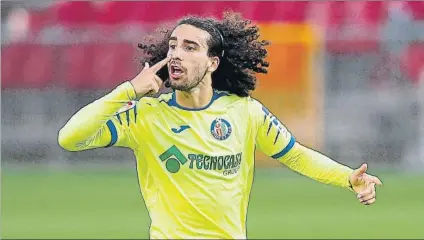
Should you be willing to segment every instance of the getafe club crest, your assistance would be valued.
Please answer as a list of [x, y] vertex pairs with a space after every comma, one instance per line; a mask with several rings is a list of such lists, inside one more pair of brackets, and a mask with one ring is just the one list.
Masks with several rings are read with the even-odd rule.
[[217, 118], [212, 122], [210, 130], [213, 137], [219, 140], [223, 140], [227, 139], [230, 135], [232, 131], [232, 128], [230, 124], [227, 120], [221, 118]]

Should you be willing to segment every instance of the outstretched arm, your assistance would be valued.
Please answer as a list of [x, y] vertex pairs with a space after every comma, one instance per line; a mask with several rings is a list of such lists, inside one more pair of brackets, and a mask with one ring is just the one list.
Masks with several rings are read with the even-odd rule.
[[281, 162], [294, 171], [322, 183], [329, 184], [346, 188], [358, 193], [358, 198], [362, 204], [372, 204], [375, 200], [375, 185], [381, 185], [381, 181], [376, 177], [366, 174], [366, 164], [355, 170], [354, 170], [335, 161], [317, 151], [306, 147], [296, 142], [296, 140], [283, 124], [267, 109], [258, 102], [253, 100], [253, 108], [252, 113], [256, 120], [256, 127], [257, 131], [256, 140], [257, 145], [264, 153]]
[[308, 148], [298, 143], [295, 143], [291, 150], [287, 154], [277, 159], [282, 163], [291, 169], [299, 173], [322, 183], [329, 184], [342, 187], [350, 187], [349, 178], [353, 171], [353, 170], [348, 167], [336, 162], [324, 155], [314, 150]]
[[357, 194], [357, 197], [362, 204], [369, 205], [375, 202], [375, 185], [382, 185], [382, 182], [376, 177], [366, 173], [367, 165], [363, 164], [360, 168], [354, 170], [341, 164], [318, 152], [302, 145], [297, 142], [292, 149], [284, 156], [278, 159], [280, 161], [291, 169], [297, 172], [320, 182], [348, 188]]

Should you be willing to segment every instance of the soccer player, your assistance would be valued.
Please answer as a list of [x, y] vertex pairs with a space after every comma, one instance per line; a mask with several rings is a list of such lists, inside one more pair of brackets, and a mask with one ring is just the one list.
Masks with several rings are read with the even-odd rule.
[[[150, 237], [159, 239], [196, 238], [246, 239], [246, 217], [254, 170], [254, 155], [256, 148], [295, 171], [320, 182], [346, 188], [356, 193], [361, 203], [370, 204], [375, 203], [375, 185], [381, 184], [379, 179], [366, 173], [366, 164], [355, 170], [340, 164], [321, 154], [300, 144], [286, 128], [265, 106], [250, 96], [250, 92], [255, 89], [256, 80], [255, 73], [266, 73], [268, 64], [265, 60], [267, 41], [259, 41], [259, 28], [236, 13], [224, 13], [223, 20], [191, 16], [181, 19], [171, 29], [162, 29], [157, 36], [144, 39], [138, 46], [143, 52], [144, 69], [133, 79], [122, 83], [109, 93], [84, 107], [73, 116], [59, 132], [58, 141], [65, 150], [74, 151], [114, 146], [131, 148], [136, 158], [139, 184], [151, 219]], [[156, 98], [150, 95], [157, 93], [163, 83], [173, 89], [172, 93], [163, 94]]]

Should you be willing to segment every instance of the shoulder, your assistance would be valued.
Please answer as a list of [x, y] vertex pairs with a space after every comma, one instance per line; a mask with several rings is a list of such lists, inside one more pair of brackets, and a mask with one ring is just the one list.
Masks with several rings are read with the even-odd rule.
[[231, 94], [227, 92], [216, 91], [215, 96], [219, 96], [216, 100], [218, 106], [228, 108], [226, 109], [234, 108], [238, 109], [240, 111], [246, 111], [251, 115], [262, 114], [266, 109], [262, 103], [258, 100], [251, 96], [243, 97], [238, 96], [234, 94]]
[[232, 108], [234, 107], [244, 109], [244, 106], [248, 106], [250, 97], [241, 97], [235, 94], [232, 94], [224, 91], [214, 90], [214, 99], [217, 105], [222, 107], [223, 106], [228, 108]]
[[253, 118], [254, 119], [263, 119], [265, 115], [265, 117], [270, 115], [270, 111], [265, 107], [265, 105], [255, 98], [254, 98], [250, 96], [246, 99], [247, 102], [249, 114], [249, 116]]
[[160, 96], [156, 97], [144, 97], [138, 100], [134, 100], [127, 103], [116, 112], [116, 114], [120, 114], [127, 111], [131, 110], [139, 112], [141, 112], [144, 114], [153, 113], [157, 111], [158, 111], [158, 106], [162, 104], [162, 103], [166, 103], [170, 100], [172, 96], [170, 92], [165, 94], [161, 94]]
[[144, 116], [150, 115], [151, 114], [155, 114], [159, 112], [162, 107], [167, 106], [167, 103], [171, 100], [172, 96], [172, 93], [165, 93], [163, 94], [162, 94], [157, 97], [144, 97], [140, 99], [137, 103], [137, 110], [144, 114]]
[[250, 111], [261, 112], [265, 111], [266, 109], [266, 107], [258, 100], [257, 99], [250, 96], [246, 98], [246, 101]]
[[163, 94], [162, 94], [157, 97], [144, 97], [139, 100], [140, 107], [145, 108], [157, 107], [163, 103], [166, 103], [171, 100], [172, 96], [172, 93], [165, 93]]

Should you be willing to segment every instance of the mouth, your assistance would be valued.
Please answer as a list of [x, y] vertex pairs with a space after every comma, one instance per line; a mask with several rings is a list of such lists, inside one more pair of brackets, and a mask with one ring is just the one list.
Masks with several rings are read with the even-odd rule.
[[169, 74], [171, 78], [176, 80], [180, 78], [181, 78], [184, 73], [184, 72], [183, 68], [178, 65], [172, 64], [169, 67]]

